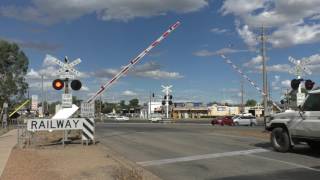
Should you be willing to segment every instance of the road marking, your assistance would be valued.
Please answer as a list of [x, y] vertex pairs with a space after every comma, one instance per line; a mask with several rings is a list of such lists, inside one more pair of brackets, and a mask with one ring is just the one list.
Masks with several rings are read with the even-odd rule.
[[260, 140], [265, 140], [265, 138], [252, 137], [248, 136], [238, 135], [239, 136], [233, 135], [228, 135], [220, 133], [208, 133], [208, 135], [222, 136], [222, 137], [237, 138], [244, 139], [257, 140], [262, 141]]
[[248, 154], [248, 156], [257, 158], [266, 160], [271, 161], [272, 161], [285, 164], [300, 168], [302, 168], [314, 171], [320, 172], [320, 170], [318, 169], [317, 169], [303, 165], [290, 162], [280, 160], [271, 158], [264, 157], [250, 154], [249, 156]]
[[136, 163], [142, 166], [150, 166], [168, 164], [180, 162], [185, 162], [198, 160], [207, 159], [211, 159], [215, 158], [226, 157], [242, 155], [247, 155], [257, 153], [269, 152], [269, 150], [268, 150], [260, 148], [256, 149], [246, 150], [239, 151], [235, 151], [220, 153], [208, 154], [191, 156], [176, 158], [167, 159], [148, 161], [142, 162], [138, 162]]

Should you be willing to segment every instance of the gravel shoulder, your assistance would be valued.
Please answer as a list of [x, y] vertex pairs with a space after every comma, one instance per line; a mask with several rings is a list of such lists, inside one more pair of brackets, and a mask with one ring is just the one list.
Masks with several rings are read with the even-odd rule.
[[[70, 144], [64, 147], [60, 145], [49, 143], [47, 145], [41, 144], [41, 146], [34, 146], [26, 148], [21, 148], [15, 147], [11, 153], [5, 168], [0, 179], [5, 180], [21, 179], [28, 180], [40, 180], [44, 179], [49, 180], [63, 180], [68, 179], [73, 180], [79, 180], [102, 179], [107, 180], [115, 179], [120, 180], [128, 179], [132, 180], [153, 179], [159, 179], [159, 178], [135, 164], [119, 156], [115, 153], [99, 144], [87, 146], [83, 146], [80, 144]], [[42, 134], [40, 138], [35, 138], [39, 140], [47, 139], [54, 140], [56, 135], [51, 135], [47, 136]]]

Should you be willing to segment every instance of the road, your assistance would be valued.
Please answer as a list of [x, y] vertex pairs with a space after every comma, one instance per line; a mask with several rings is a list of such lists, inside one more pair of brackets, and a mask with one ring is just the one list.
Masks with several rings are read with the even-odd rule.
[[[246, 136], [232, 135], [225, 132], [248, 129], [248, 131], [263, 131], [257, 127], [253, 128], [249, 127], [213, 127], [208, 125], [194, 124], [171, 124], [125, 123], [103, 123], [97, 125], [96, 131], [98, 139], [102, 145], [107, 146], [111, 148], [130, 160], [139, 164], [161, 178], [167, 180], [189, 180], [202, 179], [207, 180], [211, 179], [226, 180], [251, 180], [264, 179], [269, 180], [273, 179], [289, 180], [302, 179], [315, 180], [320, 178], [320, 154], [313, 153], [306, 145], [296, 148], [293, 152], [287, 153], [282, 153], [274, 152], [270, 146], [268, 139], [264, 138], [250, 137]], [[226, 131], [221, 133], [220, 130]]]

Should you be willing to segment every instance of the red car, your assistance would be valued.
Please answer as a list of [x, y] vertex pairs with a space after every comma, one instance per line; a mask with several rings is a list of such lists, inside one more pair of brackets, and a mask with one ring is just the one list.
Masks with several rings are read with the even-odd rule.
[[211, 123], [213, 125], [219, 125], [223, 126], [225, 125], [234, 126], [234, 123], [231, 117], [226, 116], [224, 117], [217, 118], [212, 120]]

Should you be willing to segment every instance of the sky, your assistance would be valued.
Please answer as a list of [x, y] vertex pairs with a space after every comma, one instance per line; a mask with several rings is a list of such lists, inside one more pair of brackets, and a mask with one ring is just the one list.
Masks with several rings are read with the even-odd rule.
[[[290, 57], [306, 63], [306, 67], [312, 71], [311, 75], [305, 73], [304, 78], [319, 82], [320, 58], [319, 46], [320, 38], [320, 0], [133, 0], [92, 0], [0, 0], [0, 38], [12, 42], [18, 43], [29, 58], [29, 69], [26, 77], [30, 87], [30, 94], [41, 94], [41, 74], [45, 77], [45, 89], [50, 101], [59, 101], [62, 92], [54, 90], [51, 86], [52, 81], [58, 77], [56, 73], [59, 67], [51, 61], [55, 58], [63, 60], [66, 55], [71, 62], [79, 57], [83, 61], [75, 67], [81, 74], [77, 78], [81, 80], [83, 88], [79, 91], [72, 93], [82, 99], [86, 100], [114, 75], [119, 70], [146, 48], [173, 24], [177, 21], [181, 21], [181, 26], [177, 29], [128, 73], [103, 94], [102, 98], [109, 102], [115, 102], [137, 98], [142, 102], [148, 101], [150, 93], [155, 93], [157, 101], [163, 97], [161, 85], [172, 85], [174, 101], [191, 101], [208, 103], [215, 101], [234, 103], [240, 103], [240, 86], [241, 76], [218, 55], [223, 53], [260, 87], [262, 87], [260, 44], [259, 38], [262, 24], [265, 28], [268, 77], [271, 97], [277, 101], [290, 86], [290, 81], [296, 77], [291, 72], [295, 65], [288, 61]], [[245, 80], [245, 99], [255, 99], [261, 102], [261, 94]]]

